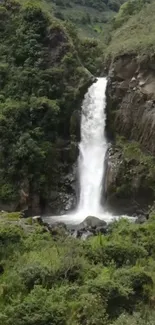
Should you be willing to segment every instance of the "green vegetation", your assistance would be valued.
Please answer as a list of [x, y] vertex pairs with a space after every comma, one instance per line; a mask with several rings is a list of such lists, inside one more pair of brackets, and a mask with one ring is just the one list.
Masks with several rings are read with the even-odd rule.
[[[42, 195], [46, 198], [52, 186], [56, 187], [59, 180], [59, 176], [63, 167], [60, 161], [60, 154], [56, 142], [58, 138], [69, 139], [70, 119], [71, 114], [80, 102], [86, 87], [91, 81], [91, 76], [87, 70], [81, 64], [77, 51], [74, 46], [72, 37], [65, 27], [61, 23], [46, 12], [46, 6], [44, 7], [42, 2], [30, 2], [22, 1], [23, 5], [16, 1], [8, 0], [2, 5], [0, 5], [0, 202], [19, 201], [19, 191], [23, 182], [27, 183], [28, 192], [32, 195], [34, 192]], [[77, 37], [78, 43], [80, 48], [80, 42]]]
[[140, 55], [147, 54], [150, 56], [154, 53], [155, 49], [155, 24], [154, 20], [155, 10], [155, 4], [153, 0], [149, 5], [146, 0], [138, 0], [134, 1], [130, 0], [122, 5], [119, 12], [114, 19], [112, 24], [110, 40], [109, 45], [106, 52], [106, 57], [111, 57], [113, 58], [120, 54], [127, 53], [136, 53]]
[[99, 235], [85, 242], [69, 237], [63, 234], [52, 237], [50, 233], [36, 223], [30, 224], [22, 219], [16, 220], [8, 215], [1, 215], [0, 222], [0, 241], [1, 245], [0, 258], [0, 323], [6, 325], [34, 325], [38, 324], [45, 325], [49, 324], [62, 325], [86, 325], [117, 325], [144, 324], [155, 324], [153, 316], [155, 285], [155, 217], [152, 213], [149, 221], [142, 225], [132, 224], [126, 220], [122, 220], [111, 225], [106, 236]]
[[[62, 190], [61, 175], [66, 175], [71, 157], [66, 157], [68, 153], [62, 151], [64, 143], [75, 152], [76, 148], [75, 137], [76, 122], [72, 114], [78, 107], [86, 88], [92, 81], [92, 74], [96, 75], [103, 71], [103, 54], [109, 58], [125, 52], [154, 53], [154, 23], [155, 3], [147, 4], [145, 0], [125, 1], [114, 0], [104, 1], [81, 0], [27, 1], [6, 0], [0, 7], [0, 203], [16, 202], [16, 209], [21, 208], [19, 194], [22, 188], [26, 188], [30, 200], [36, 194], [43, 201], [49, 198], [52, 190]], [[21, 219], [19, 213], [4, 213], [0, 214], [0, 324], [7, 325], [149, 325], [155, 325], [155, 213], [151, 212], [149, 220], [141, 225], [131, 223], [124, 219], [110, 225], [105, 236], [99, 235], [84, 241], [68, 236], [62, 226], [55, 236], [31, 218]], [[155, 195], [155, 169], [154, 158], [144, 153], [136, 142], [129, 142], [119, 137], [116, 142], [122, 157], [119, 179], [114, 190], [115, 194], [122, 197], [140, 189], [144, 194], [146, 190], [149, 197]], [[90, 34], [104, 37], [105, 44], [94, 39], [79, 39], [80, 28], [85, 36]], [[109, 22], [114, 13], [119, 13]], [[76, 24], [78, 30], [73, 26], [72, 22]]]
[[88, 38], [81, 40], [78, 48], [78, 52], [81, 59], [81, 60], [87, 69], [92, 72], [95, 76], [99, 74], [104, 68], [103, 49], [103, 45], [101, 46], [100, 42], [94, 39], [90, 39]]
[[106, 27], [106, 25], [119, 10], [120, 6], [126, 1], [124, 0], [94, 0], [96, 1], [90, 0], [51, 0], [47, 1], [49, 7], [56, 17], [62, 20], [67, 20], [75, 24], [78, 30], [79, 35], [83, 38], [84, 37], [98, 37], [103, 40], [104, 35]]

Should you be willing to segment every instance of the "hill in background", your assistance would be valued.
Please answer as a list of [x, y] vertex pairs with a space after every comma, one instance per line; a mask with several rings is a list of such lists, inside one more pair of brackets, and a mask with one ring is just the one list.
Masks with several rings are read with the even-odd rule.
[[137, 0], [135, 1], [128, 1], [121, 7], [120, 12], [116, 16], [113, 22], [111, 33], [111, 38], [108, 46], [106, 51], [108, 56], [113, 57], [121, 54], [128, 53], [135, 53], [140, 55], [145, 54], [149, 54], [149, 56], [153, 54], [155, 49], [155, 2], [148, 3], [147, 1], [141, 1]]
[[77, 28], [78, 32], [81, 37], [96, 37], [103, 38], [105, 28], [107, 24], [116, 14], [119, 10], [120, 6], [126, 1], [124, 0], [98, 0], [94, 1], [90, 0], [47, 0], [46, 2], [49, 7], [49, 9], [53, 11], [56, 17], [62, 20], [67, 20], [73, 23]]

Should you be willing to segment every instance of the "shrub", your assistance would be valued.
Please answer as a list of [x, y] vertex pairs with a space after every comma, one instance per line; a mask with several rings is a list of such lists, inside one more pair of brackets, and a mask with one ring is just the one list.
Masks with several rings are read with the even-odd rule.
[[93, 260], [97, 263], [101, 262], [105, 265], [107, 265], [113, 262], [115, 263], [117, 267], [121, 267], [124, 265], [134, 265], [136, 262], [138, 258], [143, 258], [147, 256], [147, 251], [142, 247], [136, 244], [126, 241], [126, 243], [118, 239], [116, 240], [108, 240], [108, 239], [101, 236], [99, 236], [95, 238], [94, 239], [88, 247], [88, 257]]

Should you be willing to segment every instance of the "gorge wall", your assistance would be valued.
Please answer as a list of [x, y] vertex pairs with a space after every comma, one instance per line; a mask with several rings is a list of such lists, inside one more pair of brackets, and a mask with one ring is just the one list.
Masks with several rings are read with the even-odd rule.
[[148, 210], [153, 204], [155, 196], [155, 105], [155, 58], [153, 55], [151, 58], [146, 55], [139, 57], [133, 54], [125, 54], [117, 57], [110, 66], [109, 70], [107, 92], [107, 132], [112, 142], [111, 146], [108, 153], [108, 162], [105, 186], [107, 201], [107, 205], [111, 207], [115, 212], [127, 213], [129, 214], [145, 212], [147, 214]]

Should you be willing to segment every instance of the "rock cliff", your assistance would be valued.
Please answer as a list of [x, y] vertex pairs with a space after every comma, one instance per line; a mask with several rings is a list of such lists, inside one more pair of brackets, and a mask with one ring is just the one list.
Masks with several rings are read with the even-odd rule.
[[138, 213], [143, 210], [147, 213], [150, 204], [152, 206], [155, 196], [155, 170], [154, 165], [155, 161], [154, 157], [155, 153], [155, 56], [150, 57], [147, 56], [139, 57], [133, 54], [129, 55], [127, 54], [117, 57], [111, 65], [109, 71], [107, 91], [107, 132], [109, 137], [113, 143], [109, 153], [109, 160], [107, 168], [107, 174], [105, 184], [107, 199], [108, 204], [116, 211], [129, 214]]

